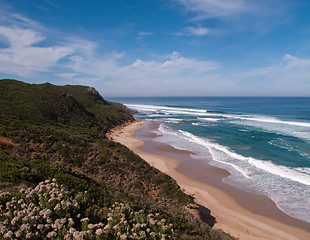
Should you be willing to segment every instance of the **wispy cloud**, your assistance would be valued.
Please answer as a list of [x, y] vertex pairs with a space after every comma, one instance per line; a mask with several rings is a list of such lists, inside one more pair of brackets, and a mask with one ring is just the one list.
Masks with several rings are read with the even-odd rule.
[[[111, 96], [124, 95], [166, 95], [179, 93], [182, 88], [186, 95], [187, 90], [195, 88], [195, 82], [200, 82], [206, 80], [206, 76], [210, 76], [215, 71], [221, 67], [219, 63], [211, 61], [202, 61], [190, 58], [183, 57], [180, 53], [176, 52], [166, 55], [155, 61], [148, 61], [137, 59], [131, 63], [123, 65], [122, 60], [126, 55], [122, 53], [113, 52], [105, 55], [94, 55], [90, 58], [79, 55], [72, 56], [67, 64], [67, 69], [71, 69], [72, 73], [79, 74], [76, 76], [67, 73], [61, 77], [72, 77], [69, 82], [74, 83], [74, 81], [79, 83], [88, 84], [89, 81], [100, 90]], [[84, 82], [81, 76], [85, 76]]]
[[[275, 95], [308, 95], [306, 90], [310, 88], [310, 59], [297, 57], [290, 54], [284, 55], [282, 59], [276, 59], [277, 64], [260, 68], [234, 70], [222, 63], [210, 60], [202, 60], [176, 52], [151, 58], [151, 60], [139, 59], [132, 56], [128, 56], [126, 52], [108, 51], [103, 52], [99, 47], [99, 43], [84, 38], [61, 33], [53, 34], [47, 29], [32, 20], [17, 14], [11, 14], [11, 18], [7, 15], [6, 21], [0, 14], [0, 40], [4, 43], [0, 49], [0, 72], [30, 78], [39, 73], [45, 73], [59, 79], [63, 83], [92, 85], [104, 92], [104, 95], [112, 96], [159, 95], [163, 96], [184, 95], [238, 95]], [[191, 36], [204, 36], [213, 33], [208, 29], [203, 27], [201, 22], [185, 29], [179, 34]], [[241, 6], [246, 6], [247, 1], [236, 1], [240, 7], [235, 6], [235, 10], [218, 16], [239, 14], [246, 11]], [[223, 8], [222, 4], [207, 0], [203, 2], [216, 6], [219, 12]], [[151, 32], [139, 32], [140, 37], [151, 35]], [[198, 0], [192, 0], [193, 3], [204, 3]], [[181, 0], [187, 3], [191, 1]]]
[[263, 33], [276, 26], [284, 24], [291, 18], [289, 12], [294, 7], [294, 3], [292, 2], [281, 0], [204, 0], [171, 0], [180, 4], [187, 13], [190, 13], [190, 20], [196, 22], [201, 22], [213, 19], [220, 21], [223, 25], [217, 23], [217, 29], [221, 28], [221, 32], [231, 32], [247, 30], [263, 32]]
[[29, 29], [23, 29], [16, 27], [10, 27], [0, 26], [0, 34], [8, 41], [12, 48], [21, 48], [36, 44], [37, 43], [44, 40], [46, 38], [42, 34], [33, 30]]
[[213, 31], [212, 30], [199, 26], [201, 27], [187, 27], [180, 32], [175, 35], [184, 36], [204, 36], [209, 34]]
[[310, 59], [299, 58], [286, 53], [281, 59], [277, 59], [274, 64], [260, 68], [240, 69], [238, 71], [234, 71], [225, 76], [227, 82], [235, 82], [231, 89], [235, 89], [236, 96], [247, 92], [248, 95], [267, 96], [309, 96], [310, 82]]
[[154, 61], [145, 61], [138, 59], [130, 64], [124, 65], [120, 64], [124, 54], [115, 52], [105, 55], [107, 56], [93, 56], [93, 58], [85, 58], [82, 56], [73, 56], [70, 58], [71, 62], [67, 65], [76, 72], [90, 75], [98, 77], [100, 76], [108, 81], [113, 79], [115, 80], [119, 79], [124, 81], [132, 79], [136, 79], [139, 81], [150, 81], [147, 79], [165, 79], [193, 75], [199, 75], [219, 68], [219, 64], [211, 61], [199, 61], [194, 59], [182, 57], [180, 53], [174, 52], [172, 54], [162, 57], [162, 60]]
[[66, 46], [59, 46], [39, 47], [34, 45], [46, 39], [44, 35], [34, 30], [30, 29], [24, 29], [17, 27], [10, 27], [0, 26], [0, 34], [3, 38], [0, 38], [8, 43], [9, 47], [0, 49], [0, 72], [8, 74], [14, 74], [18, 76], [28, 77], [37, 71], [42, 72], [47, 71], [62, 58], [69, 55], [73, 52], [73, 48]]
[[71, 79], [77, 76], [78, 75], [80, 74], [74, 73], [57, 73], [53, 75], [58, 76], [65, 79]]
[[268, 77], [270, 80], [284, 83], [285, 82], [289, 81], [295, 84], [297, 82], [310, 79], [310, 59], [303, 58], [299, 58], [290, 54], [285, 54], [282, 58], [277, 60], [277, 64], [275, 64], [261, 68], [251, 69], [245, 72], [244, 78], [248, 77], [257, 76], [261, 76]]
[[310, 75], [310, 59], [304, 58], [299, 58], [290, 54], [285, 54], [279, 64], [273, 66], [267, 67], [262, 71], [264, 75], [286, 86], [288, 86], [288, 84], [298, 86], [305, 87], [305, 83], [310, 87], [310, 81], [309, 83]]
[[175, 76], [179, 77], [183, 75], [197, 75], [205, 73], [219, 68], [219, 64], [215, 62], [209, 61], [199, 61], [194, 59], [188, 58], [183, 57], [179, 52], [174, 52], [161, 61], [145, 61], [138, 59], [131, 65], [126, 66], [127, 70], [141, 74], [152, 75], [156, 77], [170, 77]]
[[245, 0], [233, 0], [235, 1], [227, 0], [175, 0], [182, 4], [186, 9], [188, 11], [197, 13], [195, 20], [200, 20], [208, 18], [220, 18], [233, 16], [245, 13], [251, 11], [253, 8], [249, 2]]
[[149, 36], [154, 34], [151, 32], [147, 32], [141, 31], [137, 34], [139, 34], [139, 36]]
[[96, 49], [98, 48], [98, 44], [96, 42], [85, 39], [79, 37], [73, 36], [67, 36], [67, 35], [62, 38], [62, 42], [66, 45], [74, 49], [74, 52], [81, 55], [91, 57], [95, 54]]
[[28, 28], [33, 29], [37, 31], [44, 31], [47, 29], [39, 23], [18, 13], [12, 12], [10, 10], [7, 6], [3, 5], [0, 4], [0, 25], [7, 26], [17, 26], [21, 28]]

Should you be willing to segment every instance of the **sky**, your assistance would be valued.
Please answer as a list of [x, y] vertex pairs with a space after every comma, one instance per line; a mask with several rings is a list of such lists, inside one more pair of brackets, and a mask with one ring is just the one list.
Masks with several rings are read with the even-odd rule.
[[30, 0], [0, 0], [0, 79], [7, 78], [20, 80], [29, 83], [43, 83], [48, 82], [58, 85], [82, 85], [93, 86], [105, 97], [150, 96], [310, 96], [310, 0], [117, 0]]

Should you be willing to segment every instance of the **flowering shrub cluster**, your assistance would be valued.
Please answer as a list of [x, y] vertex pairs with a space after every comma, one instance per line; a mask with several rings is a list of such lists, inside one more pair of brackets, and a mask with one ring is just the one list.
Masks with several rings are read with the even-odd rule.
[[54, 178], [52, 181], [47, 180], [38, 184], [35, 188], [21, 189], [19, 193], [0, 192], [0, 239], [96, 239], [174, 239], [173, 225], [157, 213], [152, 213], [146, 214], [143, 210], [135, 211], [127, 205], [116, 202], [109, 208], [104, 208], [95, 210], [90, 207], [87, 192], [72, 195], [61, 185], [58, 184]]

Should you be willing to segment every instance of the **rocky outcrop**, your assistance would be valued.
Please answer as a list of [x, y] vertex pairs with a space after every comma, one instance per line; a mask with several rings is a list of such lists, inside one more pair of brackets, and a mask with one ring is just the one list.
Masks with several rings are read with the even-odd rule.
[[98, 100], [104, 101], [103, 97], [101, 96], [97, 90], [93, 87], [88, 87], [86, 90], [87, 94], [91, 96], [92, 96], [93, 100], [97, 101]]

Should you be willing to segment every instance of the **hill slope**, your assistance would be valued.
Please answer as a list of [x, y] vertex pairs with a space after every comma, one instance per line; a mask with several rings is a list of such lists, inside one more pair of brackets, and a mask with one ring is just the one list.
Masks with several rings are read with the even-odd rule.
[[[14, 80], [0, 80], [0, 191], [0, 204], [4, 206], [0, 212], [0, 236], [8, 236], [13, 233], [19, 239], [24, 239], [28, 234], [31, 238], [44, 239], [48, 234], [56, 239], [78, 239], [80, 235], [87, 239], [103, 239], [130, 238], [159, 239], [163, 237], [175, 239], [231, 239], [226, 234], [213, 230], [206, 224], [198, 220], [186, 210], [193, 200], [181, 191], [179, 187], [173, 179], [153, 168], [123, 145], [107, 139], [105, 134], [113, 127], [134, 120], [130, 110], [120, 104], [105, 101], [94, 88], [82, 86], [56, 86], [49, 84], [32, 85]], [[25, 207], [36, 209], [31, 219], [21, 218], [16, 210]], [[28, 222], [37, 227], [37, 229], [27, 228]], [[42, 217], [50, 209], [49, 219]]]

